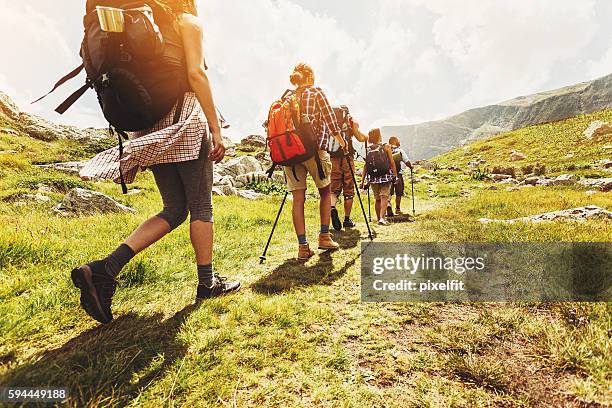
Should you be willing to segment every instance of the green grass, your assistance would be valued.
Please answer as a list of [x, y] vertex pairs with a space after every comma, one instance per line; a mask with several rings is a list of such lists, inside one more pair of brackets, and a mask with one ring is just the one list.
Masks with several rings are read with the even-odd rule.
[[[109, 183], [84, 183], [72, 176], [31, 168], [32, 163], [84, 158], [84, 147], [68, 143], [46, 143], [0, 134], [0, 149], [19, 151], [0, 161], [0, 317], [0, 385], [69, 386], [71, 397], [68, 406], [180, 406], [457, 407], [602, 406], [611, 405], [612, 367], [611, 353], [612, 311], [609, 304], [361, 304], [359, 291], [360, 241], [366, 239], [366, 229], [356, 206], [357, 231], [336, 235], [343, 250], [333, 254], [320, 253], [304, 265], [293, 260], [296, 248], [287, 202], [264, 266], [258, 261], [282, 197], [274, 196], [253, 202], [233, 197], [215, 197], [215, 270], [244, 282], [239, 294], [194, 305], [196, 272], [186, 224], [132, 261], [125, 269], [113, 305], [115, 322], [100, 328], [79, 308], [78, 292], [73, 288], [68, 274], [73, 267], [107, 255], [142, 221], [159, 211], [161, 203], [150, 173], [140, 174], [134, 186], [144, 192], [123, 198], [117, 185]], [[509, 242], [528, 241], [609, 241], [612, 230], [609, 222], [485, 225], [476, 222], [478, 218], [511, 218], [590, 204], [612, 209], [609, 192], [587, 196], [583, 190], [569, 187], [524, 189], [519, 191], [487, 190], [489, 185], [460, 172], [437, 171], [434, 179], [416, 183], [418, 220], [377, 229], [377, 240], [416, 242], [445, 241]], [[137, 215], [101, 215], [62, 218], [51, 211], [66, 190], [76, 186], [92, 188], [110, 195], [137, 209]], [[500, 166], [509, 152], [494, 153], [496, 148], [528, 149], [527, 139], [570, 132], [569, 121], [520, 131], [485, 142], [493, 146], [479, 154]], [[15, 197], [36, 191], [40, 183], [53, 187], [50, 203], [16, 205]], [[309, 239], [315, 241], [318, 221], [316, 199], [309, 195], [307, 206]], [[581, 164], [598, 159], [596, 147], [574, 148]], [[462, 149], [440, 159], [444, 163], [469, 162]], [[611, 116], [607, 112], [575, 120], [575, 133], [592, 119]], [[565, 163], [548, 149], [544, 159], [554, 167]]]

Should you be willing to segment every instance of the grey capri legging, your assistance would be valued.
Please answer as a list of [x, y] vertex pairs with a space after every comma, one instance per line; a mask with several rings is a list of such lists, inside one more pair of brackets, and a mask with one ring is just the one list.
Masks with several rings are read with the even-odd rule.
[[207, 158], [210, 144], [207, 139], [203, 140], [199, 158], [195, 160], [184, 162], [153, 165], [151, 169], [163, 201], [163, 211], [157, 215], [166, 221], [173, 230], [182, 224], [186, 219], [189, 212], [191, 222], [198, 221], [213, 223], [212, 187], [213, 183], [213, 163]]

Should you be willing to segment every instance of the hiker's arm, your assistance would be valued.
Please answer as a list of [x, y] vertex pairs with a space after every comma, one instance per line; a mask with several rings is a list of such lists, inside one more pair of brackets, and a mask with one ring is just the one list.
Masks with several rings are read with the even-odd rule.
[[410, 163], [409, 157], [405, 151], [405, 150], [402, 149], [401, 152], [402, 156], [402, 160], [406, 165], [408, 167], [411, 169], [413, 168], [411, 161]]
[[203, 31], [202, 26], [198, 18], [190, 14], [183, 14], [180, 24], [180, 28], [184, 46], [188, 79], [191, 86], [203, 110], [207, 120], [209, 128], [212, 134], [213, 143], [213, 147], [209, 155], [210, 159], [217, 163], [221, 161], [225, 154], [225, 148], [221, 134], [221, 130], [215, 106], [212, 92], [209, 80], [206, 74], [204, 65], [203, 42]]
[[384, 148], [390, 161], [391, 167], [396, 178], [398, 178], [399, 177], [398, 170], [396, 167], [395, 162], [393, 158], [393, 155], [392, 150], [389, 146], [385, 146]]
[[367, 142], [368, 140], [368, 136], [360, 131], [359, 124], [353, 120], [352, 124], [352, 128], [354, 137], [360, 142]]
[[333, 136], [346, 153], [347, 146], [346, 142], [341, 134], [341, 130], [336, 120], [335, 114], [325, 95], [321, 90], [317, 88], [317, 95], [316, 99], [317, 107], [322, 114], [324, 119], [325, 123]]

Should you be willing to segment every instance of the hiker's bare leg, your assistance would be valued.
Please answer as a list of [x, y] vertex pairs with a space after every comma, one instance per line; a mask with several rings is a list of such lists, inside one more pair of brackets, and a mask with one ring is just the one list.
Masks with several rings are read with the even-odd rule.
[[305, 220], [304, 209], [306, 194], [306, 190], [297, 190], [292, 192], [293, 200], [293, 205], [292, 209], [293, 221], [295, 231], [298, 236], [306, 234], [305, 225]]
[[401, 206], [402, 196], [396, 196], [396, 209], [401, 209]]
[[331, 194], [331, 206], [336, 206], [338, 200], [338, 196], [336, 194], [332, 193]]
[[319, 189], [320, 197], [320, 213], [321, 225], [329, 225], [331, 218], [331, 191], [329, 186], [325, 187], [326, 188]]
[[171, 228], [167, 221], [159, 217], [155, 216], [150, 218], [143, 223], [123, 242], [130, 247], [136, 254], [142, 251], [154, 243], [158, 241], [171, 231]]
[[378, 220], [382, 219], [381, 218], [381, 200], [379, 197], [375, 202], [375, 210], [377, 217]]
[[208, 265], [212, 264], [213, 252], [214, 230], [214, 223], [197, 220], [190, 223], [190, 236], [192, 245], [196, 255], [197, 265]]
[[390, 198], [386, 196], [382, 196], [380, 200], [381, 201], [380, 206], [380, 210], [379, 219], [385, 219], [386, 215], [386, 210], [388, 205], [389, 199]]
[[353, 203], [353, 199], [351, 198], [349, 199], [345, 198], [344, 201], [344, 211], [345, 217], [349, 217], [349, 219], [351, 214]]

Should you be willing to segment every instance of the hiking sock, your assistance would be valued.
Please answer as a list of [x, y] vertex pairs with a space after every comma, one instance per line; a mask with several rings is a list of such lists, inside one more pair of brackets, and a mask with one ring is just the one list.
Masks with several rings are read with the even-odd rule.
[[307, 238], [305, 234], [303, 235], [298, 235], [298, 244], [300, 245], [304, 245], [308, 244]]
[[121, 244], [118, 248], [105, 259], [105, 266], [106, 272], [110, 274], [114, 279], [119, 274], [122, 269], [135, 255], [134, 251], [126, 244]]
[[197, 266], [199, 285], [203, 285], [210, 289], [213, 285], [213, 268], [211, 263], [207, 265], [199, 265]]
[[330, 229], [329, 231], [329, 225], [327, 225], [321, 224], [320, 233], [322, 234], [329, 233]]
[[344, 222], [345, 221], [346, 222], [350, 221], [350, 217], [349, 216], [345, 216]]

